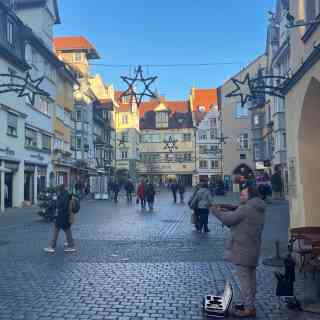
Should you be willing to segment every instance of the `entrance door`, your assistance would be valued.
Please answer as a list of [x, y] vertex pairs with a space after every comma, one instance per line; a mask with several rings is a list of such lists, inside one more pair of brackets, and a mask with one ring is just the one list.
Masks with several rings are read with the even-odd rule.
[[12, 198], [13, 190], [13, 173], [5, 173], [5, 208], [11, 208], [13, 204]]
[[33, 198], [34, 188], [34, 173], [32, 172], [25, 172], [24, 178], [25, 178], [24, 196], [24, 200], [27, 201], [33, 202], [34, 196]]

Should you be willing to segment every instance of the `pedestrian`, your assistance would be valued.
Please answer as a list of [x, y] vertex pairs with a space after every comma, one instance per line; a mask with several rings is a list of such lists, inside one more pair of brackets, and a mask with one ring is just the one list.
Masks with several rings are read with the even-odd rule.
[[210, 231], [208, 227], [208, 222], [209, 210], [214, 204], [213, 198], [210, 193], [207, 181], [203, 181], [200, 183], [200, 187], [199, 189], [193, 198], [190, 204], [191, 207], [196, 208], [198, 208], [196, 210], [198, 218], [198, 232], [202, 234], [202, 230], [206, 233], [210, 232]]
[[64, 185], [58, 187], [59, 192], [57, 202], [57, 215], [54, 226], [54, 230], [53, 239], [49, 247], [45, 248], [44, 251], [48, 253], [54, 253], [56, 249], [57, 240], [61, 229], [63, 230], [66, 236], [67, 241], [67, 245], [64, 250], [66, 252], [75, 252], [76, 250], [74, 246], [74, 241], [72, 235], [71, 227], [74, 222], [74, 217], [75, 213], [73, 209], [73, 196], [66, 190]]
[[185, 191], [185, 186], [181, 180], [180, 179], [178, 186], [178, 190], [180, 198], [180, 203], [184, 203], [184, 196], [186, 189]]
[[113, 184], [114, 201], [116, 203], [118, 203], [118, 195], [120, 190], [120, 186], [118, 182], [119, 181], [115, 181]]
[[150, 182], [146, 184], [145, 191], [145, 197], [148, 204], [149, 211], [153, 211], [155, 198], [155, 189], [151, 181]]
[[145, 187], [144, 179], [141, 179], [141, 181], [139, 185], [138, 184], [137, 193], [137, 199], [140, 203], [141, 205], [141, 209], [144, 210], [146, 206], [145, 191], [146, 188]]
[[127, 182], [126, 182], [124, 187], [126, 192], [127, 200], [128, 203], [132, 203], [132, 194], [134, 190], [134, 186], [131, 180], [129, 179], [128, 178]]
[[235, 316], [239, 318], [256, 317], [255, 299], [256, 293], [256, 267], [257, 269], [261, 248], [261, 238], [265, 220], [265, 216], [266, 204], [260, 197], [257, 187], [253, 186], [249, 186], [242, 191], [240, 195], [241, 205], [234, 211], [223, 212], [216, 207], [211, 208], [213, 213], [224, 225], [230, 227], [231, 233], [231, 247], [228, 257], [235, 266], [240, 286], [241, 295], [244, 302], [244, 306], [235, 310]]
[[273, 198], [274, 199], [278, 200], [282, 198], [283, 184], [281, 174], [278, 168], [274, 169], [276, 170], [274, 174], [271, 177], [271, 182]]
[[209, 185], [209, 189], [212, 196], [216, 195], [215, 194], [216, 185], [214, 180], [212, 179], [211, 178]]
[[192, 218], [192, 222], [194, 225], [197, 232], [199, 229], [199, 225], [198, 216], [199, 216], [197, 211], [198, 209], [197, 203], [195, 202], [193, 202], [193, 200], [195, 197], [197, 193], [200, 188], [200, 185], [196, 185], [196, 186], [193, 193], [188, 202], [188, 204], [190, 208], [193, 212]]
[[173, 180], [170, 186], [173, 196], [174, 203], [178, 202], [177, 201], [177, 197], [178, 185], [176, 181], [177, 180]]

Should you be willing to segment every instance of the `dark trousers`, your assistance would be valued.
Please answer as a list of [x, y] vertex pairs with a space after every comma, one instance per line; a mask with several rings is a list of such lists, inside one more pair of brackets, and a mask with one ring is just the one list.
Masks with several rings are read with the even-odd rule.
[[[63, 230], [66, 236], [67, 242], [69, 247], [74, 247], [74, 242], [72, 234], [71, 227], [67, 229], [65, 229]], [[52, 248], [55, 248], [57, 243], [58, 238], [61, 228], [57, 227], [59, 226], [54, 225], [54, 230], [53, 239], [51, 244]]]
[[118, 193], [120, 192], [116, 191], [114, 193], [114, 202], [117, 203], [118, 201]]
[[180, 197], [180, 202], [183, 203], [184, 201], [184, 193], [179, 193]]
[[146, 199], [144, 197], [140, 197], [141, 208], [144, 209], [145, 209], [146, 205]]
[[209, 209], [197, 209], [196, 213], [198, 217], [198, 230], [201, 231], [202, 231], [203, 228], [205, 232], [209, 230], [208, 227], [208, 223]]
[[177, 192], [176, 191], [172, 191], [173, 195], [174, 203], [178, 202], [177, 201]]
[[127, 200], [128, 202], [132, 202], [132, 192], [129, 192], [128, 190], [127, 195]]

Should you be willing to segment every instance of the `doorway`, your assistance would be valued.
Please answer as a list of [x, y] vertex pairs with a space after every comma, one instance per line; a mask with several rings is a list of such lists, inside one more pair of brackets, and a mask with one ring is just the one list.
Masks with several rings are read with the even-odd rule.
[[5, 195], [5, 208], [12, 208], [13, 204], [13, 173], [5, 173], [5, 191], [4, 189]]

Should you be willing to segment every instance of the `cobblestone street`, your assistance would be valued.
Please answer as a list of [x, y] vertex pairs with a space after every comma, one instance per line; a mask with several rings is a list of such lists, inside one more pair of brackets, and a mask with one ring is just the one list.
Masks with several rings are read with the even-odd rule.
[[[51, 224], [40, 221], [34, 210], [12, 210], [0, 217], [0, 320], [6, 320], [43, 320], [84, 319], [92, 320], [107, 319], [202, 319], [201, 300], [206, 294], [215, 293], [222, 290], [227, 279], [231, 280], [238, 295], [238, 286], [233, 274], [232, 266], [223, 260], [228, 230], [222, 227], [214, 218], [210, 217], [211, 234], [203, 235], [196, 234], [190, 222], [190, 211], [186, 205], [174, 205], [168, 193], [163, 192], [157, 199], [155, 213], [142, 212], [134, 205], [128, 206], [123, 199], [116, 205], [109, 202], [88, 201], [83, 204], [73, 229], [78, 251], [74, 254], [64, 254], [63, 249], [63, 236], [60, 237], [58, 251], [53, 255], [45, 254], [42, 249], [46, 246], [52, 235], [52, 228]], [[278, 308], [278, 301], [274, 294], [274, 268], [260, 266], [258, 276], [258, 319], [320, 319], [309, 314], [290, 314], [284, 307]], [[288, 208], [286, 202], [278, 202], [269, 205], [263, 243], [263, 257], [271, 257], [274, 253], [274, 240], [280, 240], [284, 249], [288, 227]], [[301, 277], [296, 285], [298, 297], [305, 298], [314, 293], [308, 280]], [[227, 202], [236, 202], [236, 196], [229, 196], [220, 201]]]

